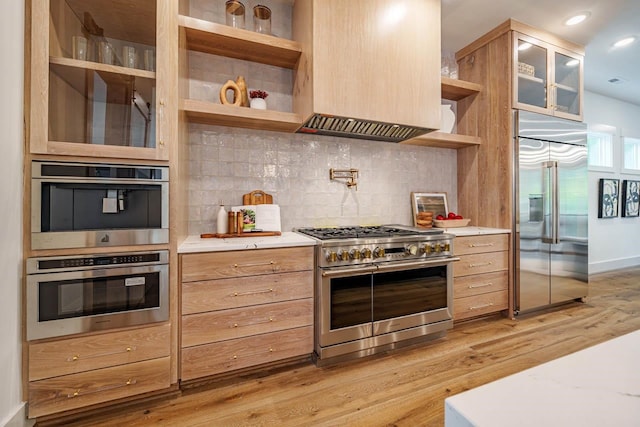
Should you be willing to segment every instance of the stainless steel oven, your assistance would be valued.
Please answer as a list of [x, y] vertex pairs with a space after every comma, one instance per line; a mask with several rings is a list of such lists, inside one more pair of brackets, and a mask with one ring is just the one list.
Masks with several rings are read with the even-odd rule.
[[453, 255], [453, 237], [438, 230], [422, 231], [416, 229], [383, 226], [362, 228], [353, 236], [350, 232], [344, 235], [344, 229], [322, 229], [319, 235], [309, 229], [296, 230], [322, 240], [317, 249], [317, 265], [315, 323], [315, 355], [317, 364], [367, 355], [416, 342], [441, 336], [453, 326], [453, 262], [457, 260]]
[[33, 340], [169, 320], [168, 251], [151, 251], [80, 256], [68, 256], [29, 258], [26, 263], [27, 277], [27, 340]]
[[31, 177], [31, 249], [52, 249], [114, 246], [168, 243], [169, 239], [169, 167], [152, 166], [32, 161]]

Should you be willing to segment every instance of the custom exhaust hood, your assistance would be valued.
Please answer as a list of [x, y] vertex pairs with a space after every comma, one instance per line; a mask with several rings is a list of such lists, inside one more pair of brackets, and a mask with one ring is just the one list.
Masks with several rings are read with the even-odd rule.
[[303, 124], [297, 132], [396, 142], [400, 142], [440, 128], [440, 1], [434, 0], [295, 0], [293, 12], [293, 37], [303, 45], [303, 53], [296, 69], [293, 96], [293, 110], [303, 116]]

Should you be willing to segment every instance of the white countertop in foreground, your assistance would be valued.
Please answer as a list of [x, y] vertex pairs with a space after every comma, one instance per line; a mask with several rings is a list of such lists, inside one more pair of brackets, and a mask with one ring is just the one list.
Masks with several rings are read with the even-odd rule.
[[228, 238], [201, 238], [197, 235], [192, 235], [188, 237], [178, 246], [178, 253], [208, 252], [257, 249], [303, 246], [312, 246], [317, 244], [316, 240], [294, 232], [283, 232], [281, 236], [238, 237]]
[[628, 334], [459, 394], [445, 399], [445, 427], [485, 427], [549, 427], [562, 426], [599, 427], [603, 426], [636, 427], [640, 425], [640, 330]]
[[512, 231], [508, 229], [503, 229], [484, 227], [469, 226], [469, 227], [440, 228], [446, 233], [454, 234], [456, 236], [468, 236], [479, 235], [500, 234], [509, 233]]

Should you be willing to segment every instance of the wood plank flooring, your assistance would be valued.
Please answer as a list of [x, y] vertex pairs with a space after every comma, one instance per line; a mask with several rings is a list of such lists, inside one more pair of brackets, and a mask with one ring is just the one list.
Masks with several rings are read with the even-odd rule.
[[320, 369], [309, 362], [292, 368], [187, 390], [176, 398], [151, 402], [71, 421], [66, 419], [63, 425], [89, 427], [114, 426], [318, 426], [442, 426], [444, 422], [444, 398], [618, 336], [640, 329], [640, 267], [592, 276], [590, 280], [590, 295], [585, 303], [571, 303], [562, 307], [520, 316], [517, 320], [495, 317], [458, 324], [444, 338], [417, 346]]

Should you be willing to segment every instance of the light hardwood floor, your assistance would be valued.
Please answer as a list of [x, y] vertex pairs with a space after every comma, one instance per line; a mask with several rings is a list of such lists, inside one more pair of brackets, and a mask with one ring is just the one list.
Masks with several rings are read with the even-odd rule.
[[249, 375], [232, 383], [226, 382], [185, 391], [177, 398], [144, 403], [74, 421], [66, 420], [64, 426], [351, 426], [442, 426], [444, 422], [444, 398], [618, 336], [640, 329], [640, 267], [592, 276], [590, 280], [591, 294], [585, 303], [572, 303], [558, 308], [521, 316], [514, 320], [496, 317], [457, 324], [444, 338], [418, 346], [325, 368], [318, 368], [309, 363], [263, 375]]

